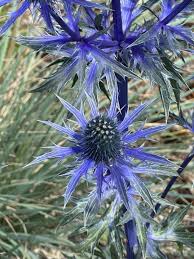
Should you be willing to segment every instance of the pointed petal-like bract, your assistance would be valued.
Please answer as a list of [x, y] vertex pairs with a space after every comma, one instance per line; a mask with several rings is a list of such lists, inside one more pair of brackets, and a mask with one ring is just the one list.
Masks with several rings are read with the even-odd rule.
[[146, 138], [154, 134], [164, 130], [168, 128], [168, 126], [166, 125], [160, 125], [162, 126], [152, 127], [150, 128], [137, 130], [136, 132], [130, 134], [123, 137], [123, 141], [129, 142], [131, 143], [135, 142], [139, 139], [142, 138]]
[[143, 104], [139, 106], [130, 113], [127, 113], [123, 121], [122, 121], [118, 127], [119, 132], [121, 132], [127, 129], [129, 125], [133, 123], [137, 118], [138, 120], [138, 117], [142, 115], [142, 114], [150, 105], [153, 101], [149, 102], [146, 102]]
[[56, 159], [54, 158], [61, 160], [67, 157], [76, 153], [74, 148], [70, 147], [63, 147], [57, 146], [53, 146], [52, 151], [51, 151], [39, 156], [27, 165], [28, 166], [29, 166], [40, 163], [48, 159]]
[[[86, 7], [91, 8], [93, 8], [106, 9], [104, 10], [109, 9], [109, 8], [104, 5], [98, 3], [94, 3], [86, 0], [72, 0], [72, 2], [74, 2], [76, 4]], [[65, 1], [67, 0], [62, 0]]]
[[154, 210], [154, 207], [153, 200], [149, 191], [146, 186], [141, 179], [131, 172], [129, 170], [130, 176], [130, 180], [132, 185], [143, 199], [143, 200], [149, 204], [150, 208]]
[[192, 45], [194, 45], [194, 36], [193, 32], [186, 28], [181, 27], [183, 26], [178, 26], [178, 25], [176, 26], [168, 26], [169, 31], [170, 31], [174, 34], [178, 35], [179, 37], [180, 38], [186, 42]]
[[86, 74], [84, 82], [85, 87], [88, 94], [91, 95], [95, 92], [94, 91], [95, 86], [99, 80], [100, 75], [102, 71], [100, 70], [102, 69], [99, 69], [98, 63], [93, 59], [91, 63], [88, 66], [86, 70]]
[[87, 121], [84, 115], [77, 109], [69, 103], [65, 101], [65, 100], [58, 96], [57, 96], [60, 101], [67, 110], [72, 113], [83, 128], [85, 128], [86, 124], [87, 126]]
[[157, 176], [164, 175], [168, 177], [171, 176], [178, 176], [178, 175], [175, 169], [172, 167], [170, 171], [169, 167], [162, 167], [164, 166], [156, 167], [144, 165], [139, 165], [135, 167], [132, 167], [130, 168], [133, 173], [136, 174], [145, 174], [150, 176], [153, 175]]
[[91, 112], [91, 117], [94, 118], [100, 115], [99, 114], [99, 113], [97, 105], [94, 99], [94, 95], [93, 98], [86, 93], [87, 100], [89, 104]]
[[67, 186], [66, 190], [64, 194], [64, 207], [65, 207], [69, 200], [79, 181], [83, 174], [87, 174], [87, 172], [91, 166], [92, 164], [92, 162], [88, 160], [85, 160], [82, 165], [77, 168], [77, 169], [73, 171], [73, 174]]
[[135, 8], [138, 1], [139, 0], [130, 0], [132, 1], [125, 0], [121, 0], [121, 10], [122, 14], [123, 30], [125, 33], [126, 29], [128, 29], [132, 20], [132, 14]]
[[129, 70], [130, 69], [126, 67], [111, 57], [105, 52], [100, 49], [90, 45], [91, 53], [98, 61], [103, 62], [101, 63], [105, 66], [111, 67], [111, 69], [117, 73], [123, 76], [124, 77], [134, 78], [138, 78], [138, 76], [133, 72]]
[[97, 182], [97, 189], [96, 193], [97, 191], [97, 196], [100, 201], [101, 199], [102, 193], [103, 177], [103, 168], [104, 170], [103, 165], [101, 162], [98, 166], [97, 164], [97, 167], [95, 171], [95, 174]]
[[120, 197], [122, 200], [126, 208], [126, 209], [130, 211], [130, 208], [128, 200], [127, 191], [127, 187], [124, 179], [121, 175], [121, 174], [118, 173], [120, 169], [119, 166], [112, 166], [111, 168], [110, 166], [110, 171], [113, 177], [114, 182], [120, 196]]
[[27, 37], [23, 36], [16, 38], [17, 42], [20, 44], [31, 47], [33, 49], [38, 49], [42, 50], [46, 49], [48, 45], [52, 45], [56, 46], [60, 44], [64, 44], [72, 40], [70, 39], [72, 38], [62, 35], [53, 36], [49, 35], [48, 36], [32, 37]]
[[24, 14], [25, 11], [30, 7], [31, 3], [29, 0], [26, 0], [22, 3], [21, 7], [17, 10], [11, 13], [11, 15], [8, 19], [0, 28], [0, 36], [6, 32], [12, 24], [14, 24], [18, 17], [19, 17]]
[[142, 161], [148, 161], [161, 164], [173, 164], [170, 161], [165, 158], [162, 157], [157, 155], [148, 153], [141, 150], [143, 149], [140, 148], [126, 148], [126, 152], [129, 156]]
[[61, 133], [62, 134], [66, 134], [72, 138], [78, 139], [79, 140], [81, 136], [77, 133], [66, 127], [61, 126], [58, 124], [48, 121], [43, 121], [39, 120], [40, 122], [49, 126], [55, 129]]
[[116, 117], [117, 111], [118, 95], [118, 89], [115, 89], [115, 87], [112, 91], [112, 98], [110, 107], [108, 111], [108, 117], [112, 119]]
[[49, 9], [51, 8], [47, 2], [45, 1], [39, 1], [40, 7], [40, 11], [43, 18], [46, 24], [48, 29], [52, 32], [56, 31], [54, 29], [54, 28], [50, 13], [51, 10]]

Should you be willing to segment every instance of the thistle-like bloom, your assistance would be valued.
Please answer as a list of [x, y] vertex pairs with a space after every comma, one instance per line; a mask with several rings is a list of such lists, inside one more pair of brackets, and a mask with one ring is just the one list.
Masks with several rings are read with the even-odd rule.
[[[69, 200], [76, 186], [82, 177], [87, 175], [86, 179], [90, 176], [94, 178], [96, 182], [96, 190], [99, 201], [103, 193], [104, 185], [108, 184], [117, 190], [126, 208], [129, 208], [128, 194], [127, 193], [130, 186], [134, 188], [143, 199], [153, 208], [153, 202], [150, 194], [146, 186], [137, 175], [143, 173], [152, 175], [155, 174], [166, 174], [166, 170], [161, 169], [161, 166], [169, 166], [170, 162], [166, 159], [157, 155], [145, 152], [144, 147], [134, 147], [136, 141], [143, 138], [145, 139], [155, 133], [165, 129], [166, 125], [142, 129], [142, 127], [136, 131], [132, 131], [132, 125], [150, 104], [148, 102], [141, 105], [126, 115], [122, 122], [117, 121], [117, 95], [115, 91], [109, 110], [105, 113], [101, 114], [98, 109], [94, 100], [88, 97], [88, 101], [91, 108], [91, 117], [88, 121], [83, 113], [61, 98], [58, 97], [65, 108], [74, 115], [80, 127], [79, 131], [74, 131], [69, 128], [58, 125], [49, 121], [42, 121], [43, 123], [52, 127], [61, 133], [68, 135], [71, 139], [69, 147], [53, 146], [51, 151], [40, 156], [30, 163], [30, 165], [39, 163], [48, 159], [54, 158], [62, 160], [70, 156], [74, 156], [78, 164], [77, 168], [72, 171], [72, 176], [68, 184], [64, 196], [66, 204]], [[130, 133], [127, 132], [128, 127], [130, 127]]]
[[[193, 10], [193, 5], [192, 0], [183, 0], [179, 2], [170, 0], [160, 1], [147, 1], [146, 4], [140, 5], [138, 1], [121, 0], [123, 1], [109, 1], [113, 3], [99, 12], [96, 11], [83, 5], [83, 8], [74, 8], [71, 2], [65, 2], [65, 14], [61, 17], [52, 17], [55, 21], [55, 33], [46, 34], [38, 37], [21, 37], [17, 39], [19, 43], [44, 52], [56, 56], [59, 62], [54, 63], [56, 69], [40, 86], [32, 91], [40, 91], [54, 89], [60, 90], [70, 82], [77, 87], [81, 93], [81, 86], [85, 86], [87, 93], [92, 94], [94, 86], [102, 85], [105, 86], [107, 77], [107, 67], [112, 74], [116, 73], [123, 77], [134, 78], [136, 73], [140, 72], [141, 76], [149, 78], [151, 83], [160, 87], [160, 94], [165, 110], [166, 117], [168, 117], [171, 100], [176, 99], [178, 106], [180, 102], [180, 92], [181, 86], [185, 83], [180, 73], [174, 63], [172, 57], [180, 56], [182, 50], [188, 50], [188, 46], [194, 45], [193, 34], [190, 30], [186, 28], [180, 23], [173, 24], [180, 16], [186, 19]], [[117, 32], [115, 25], [120, 15], [122, 19], [121, 33]], [[150, 12], [150, 18], [148, 22], [143, 22], [144, 18], [141, 16], [146, 10]], [[154, 11], [154, 5], [159, 3], [161, 1], [161, 6], [160, 11]]]
[[[118, 43], [113, 41], [108, 32], [110, 29], [111, 25], [109, 20], [106, 21], [106, 25], [110, 28], [106, 29], [105, 24], [100, 25], [96, 24], [97, 17], [95, 13], [91, 11], [92, 18], [90, 20], [87, 14], [82, 15], [81, 11], [77, 18], [73, 13], [73, 9], [71, 5], [67, 5], [68, 14], [66, 18], [67, 22], [63, 19], [55, 17], [59, 27], [58, 30], [57, 35], [49, 34], [45, 36], [35, 37], [20, 37], [17, 39], [18, 43], [28, 46], [35, 50], [40, 50], [46, 53], [57, 56], [60, 59], [56, 69], [39, 87], [32, 91], [40, 91], [54, 89], [60, 90], [67, 85], [73, 80], [78, 87], [77, 87], [81, 93], [83, 89], [90, 95], [93, 94], [94, 87], [100, 84], [105, 79], [108, 81], [109, 76], [114, 77], [115, 73], [122, 75], [122, 77], [137, 78], [136, 74], [120, 62], [117, 61], [115, 52], [119, 50]], [[86, 25], [80, 27], [80, 24]], [[104, 15], [106, 16], [106, 10]]]

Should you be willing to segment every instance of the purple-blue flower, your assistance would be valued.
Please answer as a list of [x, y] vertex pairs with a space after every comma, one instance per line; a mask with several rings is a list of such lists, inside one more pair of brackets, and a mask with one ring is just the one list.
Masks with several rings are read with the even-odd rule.
[[[87, 15], [83, 16], [81, 13], [77, 16], [73, 15], [73, 10], [68, 7], [68, 14], [66, 18], [67, 22], [59, 17], [55, 17], [59, 27], [56, 35], [48, 34], [44, 36], [34, 37], [20, 37], [17, 39], [18, 43], [28, 46], [36, 50], [40, 50], [55, 56], [60, 59], [58, 66], [54, 73], [49, 76], [38, 88], [32, 91], [41, 91], [56, 88], [58, 91], [69, 83], [73, 79], [77, 76], [76, 84], [80, 92], [85, 88], [86, 92], [91, 95], [93, 93], [95, 86], [99, 86], [100, 82], [108, 81], [110, 77], [114, 77], [116, 73], [122, 75], [122, 77], [133, 77], [137, 78], [136, 74], [129, 69], [128, 67], [117, 61], [115, 53], [119, 50], [118, 42], [112, 40], [111, 31], [104, 26], [111, 26], [109, 18], [110, 16], [110, 12], [104, 11], [103, 15], [109, 20], [102, 19], [102, 24], [98, 27], [95, 21], [96, 19], [96, 14], [90, 10], [91, 17]], [[79, 27], [82, 22], [86, 26]]]
[[[193, 5], [191, 0], [183, 0], [178, 3], [170, 0], [161, 2], [161, 11], [154, 12], [154, 1], [148, 1], [143, 5], [138, 5], [138, 1], [133, 1], [123, 0], [119, 2], [113, 1], [109, 9], [104, 7], [98, 12], [83, 4], [81, 8], [77, 8], [69, 2], [65, 2], [64, 6], [65, 14], [60, 16], [56, 14], [52, 14], [55, 26], [55, 32], [49, 34], [46, 30], [46, 34], [36, 37], [21, 37], [17, 39], [18, 42], [32, 48], [55, 56], [59, 62], [54, 63], [55, 69], [53, 73], [49, 75], [43, 83], [32, 91], [36, 92], [53, 89], [58, 90], [62, 89], [66, 85], [72, 84], [77, 87], [79, 96], [82, 91], [84, 86], [86, 91], [91, 95], [95, 87], [101, 86], [106, 87], [108, 79], [107, 73], [117, 74], [124, 78], [137, 78], [136, 74], [140, 72], [141, 76], [149, 78], [151, 84], [159, 86], [160, 93], [165, 111], [166, 118], [168, 118], [171, 101], [176, 101], [178, 106], [180, 102], [180, 91], [183, 84], [185, 84], [180, 72], [173, 62], [173, 58], [180, 55], [182, 50], [187, 50], [189, 45], [194, 44], [192, 32], [179, 23], [177, 24], [172, 23], [179, 17], [187, 17], [187, 14], [193, 10]], [[150, 18], [148, 22], [143, 22], [142, 14], [146, 11], [150, 11]], [[114, 18], [120, 16], [121, 17], [119, 26]], [[121, 29], [118, 32], [117, 27]], [[111, 7], [117, 9], [112, 10]]]
[[[74, 115], [80, 127], [78, 131], [74, 131], [68, 127], [64, 127], [49, 121], [43, 121], [41, 122], [52, 127], [61, 133], [67, 135], [70, 139], [70, 145], [66, 147], [56, 145], [51, 147], [51, 151], [37, 157], [30, 165], [36, 164], [48, 159], [55, 158], [61, 161], [70, 156], [74, 156], [77, 167], [72, 172], [72, 176], [67, 186], [64, 196], [65, 204], [68, 202], [76, 186], [82, 177], [87, 177], [91, 176], [95, 179], [97, 196], [100, 202], [103, 191], [105, 185], [113, 186], [117, 191], [126, 208], [129, 209], [128, 190], [132, 186], [142, 198], [153, 208], [153, 203], [152, 198], [145, 184], [138, 175], [144, 173], [148, 175], [167, 174], [167, 168], [171, 163], [166, 159], [160, 156], [146, 152], [144, 148], [135, 146], [136, 141], [140, 139], [147, 139], [153, 134], [161, 131], [165, 129], [166, 125], [148, 128], [140, 128], [136, 131], [132, 129], [133, 124], [143, 113], [150, 105], [150, 101], [139, 106], [135, 109], [127, 114], [122, 122], [117, 121], [117, 95], [115, 91], [109, 110], [104, 113], [100, 113], [94, 100], [88, 96], [87, 99], [91, 109], [91, 116], [88, 121], [83, 112], [79, 110], [58, 96], [60, 101], [66, 109]], [[129, 128], [129, 132], [125, 130]]]

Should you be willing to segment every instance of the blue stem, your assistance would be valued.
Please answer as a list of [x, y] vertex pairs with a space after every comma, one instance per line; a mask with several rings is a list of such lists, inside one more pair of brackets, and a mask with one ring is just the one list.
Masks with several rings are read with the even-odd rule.
[[[180, 175], [188, 165], [194, 157], [194, 147], [193, 149], [187, 156], [182, 163], [177, 171], [178, 175]], [[161, 198], [165, 198], [173, 185], [176, 181], [178, 177], [179, 176], [176, 176], [172, 177], [165, 189], [161, 195]], [[153, 211], [152, 210], [151, 217], [154, 217], [158, 211], [161, 205], [160, 203], [157, 203], [155, 207], [155, 212]]]
[[176, 5], [173, 9], [171, 13], [160, 22], [160, 23], [164, 25], [168, 24], [171, 20], [177, 16], [177, 14], [178, 14], [193, 1], [191, 0], [185, 0], [179, 4]]
[[[123, 120], [128, 109], [128, 78], [124, 78], [121, 76], [117, 74], [117, 78], [118, 90], [119, 91], [118, 95], [118, 99], [121, 110], [121, 113], [119, 113], [118, 118], [121, 122]], [[112, 0], [113, 17], [114, 27], [114, 40], [117, 40], [119, 44], [124, 40], [124, 36], [122, 27], [121, 6], [120, 0]], [[125, 232], [127, 240], [127, 259], [134, 259], [135, 257], [133, 250], [134, 243], [132, 241], [136, 239], [136, 236], [134, 224], [132, 220], [131, 220], [124, 225]], [[122, 62], [118, 52], [118, 58], [117, 56], [118, 61]], [[125, 209], [122, 211], [124, 212], [127, 210]]]
[[[194, 157], [194, 146], [192, 150], [189, 154], [188, 154], [182, 163], [177, 171], [178, 175], [181, 175], [182, 173], [188, 165], [192, 160]], [[178, 177], [179, 176], [175, 176], [173, 177], [172, 177], [165, 189], [162, 193], [161, 196], [161, 198], [165, 198], [172, 187], [176, 181]], [[152, 212], [150, 216], [153, 218], [154, 218], [160, 208], [161, 204], [159, 203], [158, 202], [155, 206], [155, 211], [152, 211]], [[147, 223], [146, 226], [148, 229], [150, 225], [150, 223]]]
[[[119, 92], [118, 98], [119, 104], [121, 108], [122, 109], [120, 114], [118, 115], [118, 119], [122, 121], [128, 109], [128, 79], [126, 78], [121, 77], [120, 75], [115, 75], [117, 76], [117, 80]], [[118, 41], [119, 45], [124, 40], [124, 36], [122, 26], [122, 22], [121, 5], [120, 0], [112, 0], [113, 17], [114, 27], [114, 40]], [[127, 241], [127, 259], [135, 259], [135, 256], [133, 250], [133, 246], [134, 246], [133, 242], [136, 238], [136, 236], [134, 224], [132, 220], [127, 223], [124, 225]], [[161, 21], [160, 24], [166, 25], [192, 1], [193, 0], [184, 0], [183, 2], [175, 6], [170, 14]], [[192, 159], [194, 157], [194, 153], [192, 153], [184, 160], [181, 166], [178, 171], [179, 174], [183, 173], [182, 172], [186, 167]], [[175, 182], [177, 178], [178, 177], [173, 177], [160, 197], [165, 198], [172, 186]], [[155, 211], [157, 212], [160, 207], [160, 203], [156, 204]], [[155, 212], [152, 212], [151, 216], [153, 217], [155, 216]], [[121, 61], [121, 59], [118, 55], [118, 60]]]
[[120, 0], [112, 0], [113, 19], [114, 23], [114, 39], [118, 41], [120, 43], [124, 38], [124, 36], [122, 26], [121, 9], [121, 5]]

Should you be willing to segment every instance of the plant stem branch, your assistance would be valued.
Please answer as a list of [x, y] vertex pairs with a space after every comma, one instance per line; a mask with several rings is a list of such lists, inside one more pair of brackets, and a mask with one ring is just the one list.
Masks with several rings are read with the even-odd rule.
[[[116, 73], [117, 80], [118, 90], [119, 91], [118, 96], [119, 105], [122, 111], [118, 114], [118, 118], [121, 122], [123, 120], [128, 109], [128, 78], [124, 78]], [[120, 0], [112, 0], [113, 17], [114, 29], [114, 40], [117, 40], [120, 45], [120, 42], [124, 40], [123, 27], [122, 29], [121, 5]], [[127, 259], [135, 259], [135, 256], [133, 252], [133, 245], [132, 240], [134, 240], [133, 236], [136, 234], [134, 230], [134, 224], [132, 220], [131, 220], [124, 225], [125, 232], [127, 240], [127, 249], [126, 247], [127, 253]], [[118, 58], [117, 56], [118, 61], [122, 62], [120, 57], [118, 52]], [[125, 214], [126, 210], [124, 207], [123, 211]]]
[[[177, 171], [177, 172], [180, 176], [181, 174], [185, 169], [194, 157], [194, 147], [192, 150], [186, 157], [182, 163]], [[176, 181], [178, 177], [179, 176], [176, 176], [172, 177], [162, 194], [161, 197], [161, 198], [165, 198], [173, 185]], [[152, 210], [151, 217], [154, 217], [158, 211], [161, 205], [160, 203], [157, 203], [155, 207], [155, 212], [153, 211]]]
[[184, 0], [184, 1], [179, 4], [178, 4], [173, 8], [172, 12], [163, 19], [160, 23], [164, 25], [168, 24], [171, 20], [177, 16], [177, 14], [178, 14], [193, 1], [191, 0]]
[[120, 43], [124, 38], [124, 36], [122, 26], [121, 8], [121, 5], [120, 0], [112, 0], [113, 17], [114, 27], [114, 39], [118, 41]]

